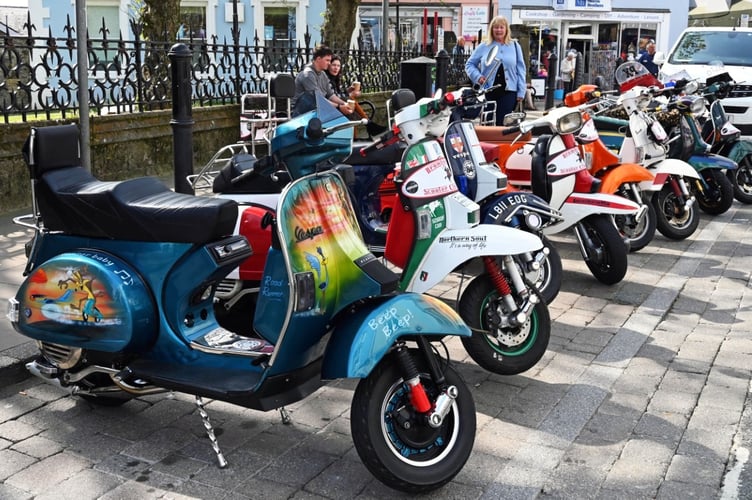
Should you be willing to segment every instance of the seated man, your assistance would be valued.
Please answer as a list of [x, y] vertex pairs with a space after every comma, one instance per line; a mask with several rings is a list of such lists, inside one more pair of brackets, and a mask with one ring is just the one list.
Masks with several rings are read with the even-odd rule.
[[292, 103], [293, 117], [315, 108], [315, 99], [314, 94], [320, 94], [330, 101], [337, 109], [345, 115], [353, 114], [353, 109], [341, 98], [334, 92], [326, 72], [332, 59], [333, 51], [325, 45], [316, 48], [313, 54], [313, 61], [305, 66], [295, 79], [295, 95]]

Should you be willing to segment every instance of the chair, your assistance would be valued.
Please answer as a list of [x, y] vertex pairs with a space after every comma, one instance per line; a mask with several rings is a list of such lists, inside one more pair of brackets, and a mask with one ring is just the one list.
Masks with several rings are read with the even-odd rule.
[[294, 77], [287, 73], [277, 73], [269, 76], [267, 87], [269, 91], [265, 94], [253, 93], [243, 95], [241, 101], [240, 130], [240, 140], [250, 145], [252, 154], [256, 154], [255, 146], [262, 144], [269, 145], [271, 135], [276, 125], [289, 119], [291, 115], [291, 106], [295, 91]]

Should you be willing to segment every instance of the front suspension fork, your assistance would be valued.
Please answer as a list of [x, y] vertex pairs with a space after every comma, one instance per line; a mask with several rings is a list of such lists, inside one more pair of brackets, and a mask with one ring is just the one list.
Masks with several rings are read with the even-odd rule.
[[673, 176], [669, 176], [669, 184], [677, 200], [685, 202], [681, 205], [685, 210], [689, 210], [695, 200], [690, 194], [686, 182], [684, 178]]
[[428, 339], [419, 335], [416, 340], [421, 352], [428, 362], [431, 377], [438, 387], [443, 388], [432, 404], [420, 379], [420, 375], [414, 360], [404, 344], [397, 346], [395, 353], [404, 382], [409, 388], [410, 403], [417, 413], [425, 415], [428, 423], [431, 427], [437, 428], [441, 426], [458, 394], [458, 390], [455, 385], [447, 386], [445, 378]]
[[[484, 266], [492, 281], [500, 299], [504, 302], [505, 309], [511, 313], [502, 316], [502, 326], [521, 326], [527, 321], [531, 311], [539, 301], [538, 295], [529, 291], [512, 257], [506, 254], [501, 258], [512, 282], [511, 286], [495, 257], [489, 256], [483, 256]], [[512, 285], [517, 293], [524, 301], [521, 307], [517, 305]]]

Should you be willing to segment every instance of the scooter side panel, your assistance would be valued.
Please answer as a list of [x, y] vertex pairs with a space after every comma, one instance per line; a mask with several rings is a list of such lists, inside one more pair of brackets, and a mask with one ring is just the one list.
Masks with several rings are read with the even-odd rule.
[[539, 237], [528, 232], [504, 226], [482, 224], [471, 228], [454, 230], [448, 229], [444, 231], [433, 241], [405, 289], [412, 292], [424, 293], [440, 282], [453, 270], [461, 264], [476, 257], [487, 256], [513, 255], [540, 250], [543, 246]]
[[736, 162], [736, 163], [740, 163], [744, 158], [752, 152], [752, 141], [742, 140], [737, 140], [733, 145], [726, 157]]
[[738, 167], [737, 163], [730, 159], [716, 154], [709, 154], [705, 155], [692, 155], [687, 162], [694, 168], [699, 171], [711, 168], [714, 169], [721, 169], [732, 170]]
[[149, 346], [155, 339], [158, 328], [156, 307], [151, 293], [136, 271], [122, 260], [107, 252], [81, 249], [75, 252], [64, 253], [50, 259], [39, 266], [30, 274], [19, 289], [16, 297], [20, 305], [19, 323], [13, 327], [28, 337], [41, 341], [105, 352], [136, 352]]
[[336, 325], [326, 351], [322, 373], [324, 379], [347, 378], [362, 378], [368, 376], [399, 338], [416, 334], [444, 336], [449, 335], [470, 336], [471, 332], [457, 313], [441, 300], [425, 295], [406, 293], [390, 298], [376, 307], [365, 307], [346, 314]]

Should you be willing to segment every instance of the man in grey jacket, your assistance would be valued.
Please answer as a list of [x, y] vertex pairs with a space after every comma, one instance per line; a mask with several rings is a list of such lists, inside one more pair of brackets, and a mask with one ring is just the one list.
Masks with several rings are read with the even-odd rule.
[[336, 95], [325, 72], [329, 66], [333, 53], [329, 47], [322, 45], [316, 48], [313, 54], [313, 61], [307, 65], [295, 78], [295, 93], [292, 104], [294, 117], [315, 108], [315, 93], [320, 94], [330, 101], [336, 108], [346, 116], [353, 113], [353, 109], [342, 99]]

